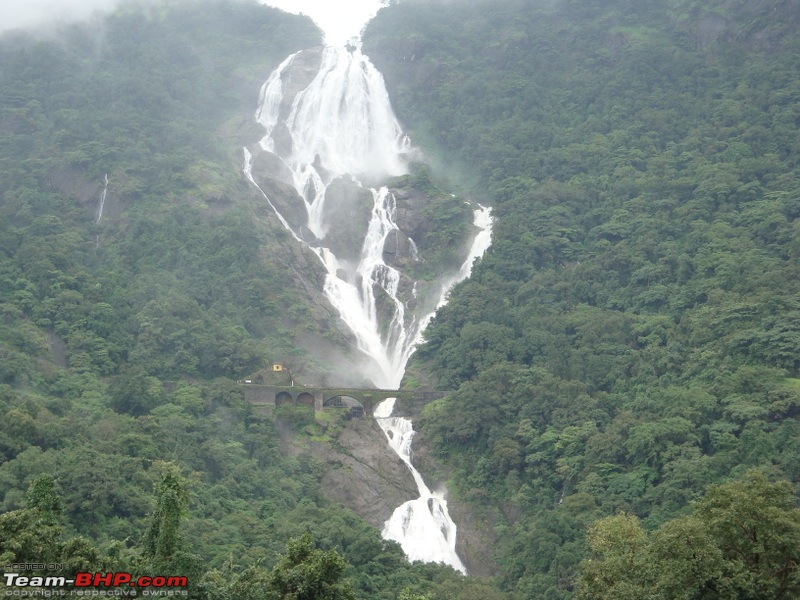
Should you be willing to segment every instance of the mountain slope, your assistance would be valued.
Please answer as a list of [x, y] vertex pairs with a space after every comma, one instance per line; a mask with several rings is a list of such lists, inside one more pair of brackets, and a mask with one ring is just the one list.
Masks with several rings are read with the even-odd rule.
[[[10, 563], [65, 564], [64, 571], [42, 569], [25, 574], [62, 576], [82, 569], [187, 576], [189, 598], [271, 597], [290, 577], [339, 579], [341, 594], [384, 599], [425, 594], [506, 598], [489, 583], [466, 579], [448, 567], [407, 563], [399, 544], [382, 540], [378, 529], [327, 496], [347, 496], [365, 487], [348, 486], [349, 471], [369, 452], [359, 431], [340, 410], [314, 414], [305, 407], [285, 406], [266, 414], [249, 403], [235, 380], [280, 360], [298, 380], [318, 381], [318, 374], [332, 372], [350, 340], [338, 324], [338, 316], [323, 298], [320, 262], [297, 245], [242, 173], [242, 148], [264, 136], [254, 120], [259, 88], [278, 63], [295, 50], [320, 44], [319, 31], [305, 18], [289, 16], [251, 1], [200, 0], [126, 5], [91, 22], [65, 28], [44, 39], [18, 32], [0, 37], [0, 417], [0, 558]], [[392, 489], [391, 477], [377, 470], [367, 491]], [[430, 182], [420, 173], [394, 182], [404, 189]], [[461, 200], [440, 193], [439, 204], [464, 212]], [[371, 420], [362, 426], [384, 437]], [[408, 477], [403, 464], [386, 466]], [[369, 507], [371, 517], [391, 507]]]
[[798, 482], [800, 311], [798, 301], [798, 102], [798, 2], [515, 2], [406, 2], [384, 9], [366, 31], [365, 49], [383, 72], [401, 119], [446, 169], [473, 174], [463, 182], [492, 202], [497, 221], [493, 245], [469, 281], [458, 287], [429, 330], [415, 369], [434, 374], [442, 386], [459, 391], [427, 408], [421, 433], [453, 469], [456, 492], [502, 521], [499, 554], [504, 586], [528, 597], [566, 598], [571, 596], [588, 525], [599, 517], [622, 511], [635, 513], [651, 528], [682, 512], [709, 484], [740, 476], [751, 466]]

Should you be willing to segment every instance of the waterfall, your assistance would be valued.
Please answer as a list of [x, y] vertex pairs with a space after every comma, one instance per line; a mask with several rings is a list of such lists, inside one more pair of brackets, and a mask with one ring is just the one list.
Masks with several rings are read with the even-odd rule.
[[410, 560], [420, 560], [426, 562], [443, 562], [466, 574], [466, 570], [455, 549], [457, 527], [448, 513], [446, 500], [442, 492], [431, 492], [411, 460], [411, 443], [415, 432], [410, 419], [392, 416], [395, 399], [390, 398], [380, 403], [374, 412], [374, 417], [388, 438], [390, 446], [407, 465], [413, 476], [421, 497], [406, 502], [395, 510], [390, 519], [385, 522], [382, 534], [383, 538], [399, 542]]
[[98, 207], [96, 213], [96, 224], [99, 224], [102, 218], [103, 214], [104, 205], [106, 200], [109, 180], [106, 172], [104, 179], [104, 187], [101, 193], [99, 200]]
[[[386, 187], [370, 188], [373, 205], [356, 266], [348, 266], [324, 244], [332, 224], [326, 220], [327, 191], [333, 182], [347, 178], [363, 189], [361, 179], [375, 181], [406, 173], [405, 159], [411, 144], [394, 115], [382, 77], [357, 45], [339, 48], [327, 47], [322, 51], [317, 72], [302, 90], [287, 99], [287, 89], [296, 84], [292, 69], [296, 64], [310, 59], [302, 52], [288, 57], [271, 75], [262, 88], [260, 105], [255, 118], [267, 131], [260, 143], [261, 149], [279, 156], [291, 174], [292, 184], [302, 200], [308, 219], [304, 225], [312, 235], [306, 235], [294, 226], [270, 203], [284, 226], [319, 257], [327, 271], [324, 292], [355, 336], [358, 348], [373, 362], [372, 379], [377, 386], [390, 389], [398, 386], [420, 331], [420, 320], [406, 309], [400, 297], [400, 273], [382, 259], [386, 238], [399, 230], [395, 221], [396, 200]], [[386, 295], [394, 308], [388, 328], [381, 326], [376, 304], [376, 292]], [[257, 185], [252, 173], [252, 153], [248, 150], [245, 157], [245, 171], [250, 181]]]
[[[98, 206], [96, 212], [96, 217], [95, 226], [99, 225], [103, 215], [104, 205], [106, 200], [108, 188], [109, 178], [106, 172], [104, 179], [104, 187], [102, 191], [99, 199]], [[99, 247], [100, 239], [99, 228], [96, 234], [96, 238], [95, 251]]]
[[[382, 182], [406, 172], [406, 159], [413, 150], [392, 110], [382, 77], [355, 41], [346, 47], [302, 51], [285, 59], [262, 86], [256, 119], [267, 132], [257, 148], [244, 150], [243, 171], [293, 238], [316, 254], [326, 271], [323, 292], [354, 336], [358, 350], [371, 362], [369, 373], [376, 386], [395, 390], [400, 384], [407, 363], [427, 325], [453, 285], [469, 275], [474, 259], [482, 255], [491, 241], [491, 210], [481, 206], [474, 207], [474, 223], [478, 232], [461, 269], [439, 283], [438, 302], [418, 302], [417, 282], [383, 260], [387, 239], [401, 235], [397, 222], [397, 199]], [[410, 559], [445, 563], [467, 573], [455, 550], [456, 527], [448, 513], [444, 495], [430, 490], [411, 462], [412, 421], [392, 416], [394, 400], [381, 403], [374, 415], [390, 444], [412, 472], [421, 496], [399, 507], [384, 527], [383, 536], [399, 542]], [[345, 257], [340, 245], [343, 237], [351, 241], [353, 224], [337, 214], [337, 206], [330, 196], [334, 185], [347, 187], [371, 199], [370, 215], [365, 215], [366, 226]], [[292, 187], [297, 193], [297, 206], [279, 208], [254, 173], [256, 154], [269, 157], [270, 177]], [[418, 261], [420, 252], [413, 240], [409, 240], [409, 259]]]
[[[418, 499], [407, 501], [396, 509], [384, 525], [382, 536], [400, 543], [409, 559], [427, 562], [445, 562], [466, 575], [466, 569], [455, 550], [457, 527], [449, 515], [445, 494], [439, 491], [431, 491], [411, 461], [411, 444], [415, 432], [410, 419], [392, 416], [396, 399], [390, 398], [378, 404], [373, 415], [389, 442], [390, 446], [410, 469], [418, 488], [420, 495]], [[480, 229], [474, 240], [468, 255], [457, 274], [447, 279], [443, 284], [437, 309], [445, 304], [450, 289], [458, 282], [469, 277], [475, 259], [483, 255], [491, 243], [491, 208], [480, 206], [474, 213], [473, 223]], [[434, 315], [434, 310], [421, 319], [416, 343], [420, 342], [423, 331]]]

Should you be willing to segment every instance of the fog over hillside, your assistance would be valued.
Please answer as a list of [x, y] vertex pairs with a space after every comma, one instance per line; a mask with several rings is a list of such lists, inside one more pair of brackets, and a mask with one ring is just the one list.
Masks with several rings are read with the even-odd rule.
[[[327, 0], [258, 0], [262, 3], [291, 13], [308, 15], [325, 31], [326, 42], [333, 45], [344, 44], [348, 39], [359, 35], [361, 29], [385, 2], [381, 0], [349, 0], [345, 5]], [[26, 29], [46, 27], [65, 22], [76, 22], [90, 17], [94, 12], [108, 10], [125, 0], [4, 0], [0, 5], [0, 33], [16, 29]], [[139, 3], [149, 2], [149, 0], [127, 0]]]
[[4, 0], [0, 5], [0, 32], [16, 29], [36, 27], [61, 22], [73, 22], [87, 18], [94, 12], [100, 10], [106, 10], [116, 4], [118, 0]]

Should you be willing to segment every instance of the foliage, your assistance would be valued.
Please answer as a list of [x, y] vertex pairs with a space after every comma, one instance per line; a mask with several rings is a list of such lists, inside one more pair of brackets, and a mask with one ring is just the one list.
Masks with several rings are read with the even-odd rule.
[[699, 599], [730, 598], [776, 600], [795, 597], [800, 593], [800, 513], [788, 482], [771, 483], [762, 473], [752, 472], [742, 481], [710, 487], [705, 496], [693, 506], [691, 514], [669, 521], [650, 534], [646, 534], [635, 517], [620, 515], [599, 520], [589, 531], [589, 545], [597, 558], [586, 562], [579, 581], [578, 599], [610, 598]]
[[273, 570], [270, 578], [269, 585], [276, 598], [283, 600], [349, 600], [355, 597], [351, 586], [340, 580], [347, 565], [340, 555], [334, 551], [321, 551], [313, 547], [313, 541], [309, 533], [289, 541], [286, 553]]
[[[7, 562], [62, 562], [75, 570], [112, 570], [169, 561], [171, 571], [190, 575], [193, 598], [267, 597], [275, 564], [288, 541], [312, 530], [317, 544], [305, 557], [341, 556], [350, 567], [332, 559], [333, 571], [352, 582], [356, 596], [372, 598], [570, 598], [580, 574], [591, 576], [585, 533], [598, 520], [589, 539], [623, 594], [641, 591], [629, 570], [646, 557], [683, 577], [686, 594], [713, 580], [737, 594], [794, 594], [794, 571], [777, 566], [796, 541], [796, 513], [788, 486], [756, 479], [714, 488], [754, 467], [795, 482], [800, 478], [800, 311], [798, 281], [800, 190], [797, 178], [797, 2], [484, 1], [391, 3], [368, 29], [364, 45], [385, 74], [397, 108], [416, 139], [495, 206], [494, 246], [435, 319], [417, 363], [455, 393], [426, 407], [421, 432], [454, 473], [452, 491], [482, 509], [495, 524], [501, 590], [435, 565], [407, 565], [399, 547], [344, 509], [326, 503], [319, 483], [322, 467], [309, 455], [285, 456], [274, 419], [254, 412], [233, 381], [279, 356], [297, 355], [295, 339], [332, 331], [308, 303], [298, 270], [307, 272], [238, 175], [239, 152], [257, 87], [285, 54], [319, 41], [311, 23], [249, 2], [170, 3], [143, 9], [128, 5], [92, 24], [73, 26], [48, 39], [17, 35], [0, 37], [0, 412], [0, 557]], [[464, 224], [461, 200], [439, 195], [430, 244], [444, 249]], [[649, 588], [672, 598], [684, 593], [654, 575]], [[768, 550], [730, 533], [737, 518]], [[95, 211], [108, 174], [108, 198], [102, 220]], [[302, 560], [278, 568], [309, 575]], [[287, 416], [311, 428], [308, 413]], [[415, 186], [431, 184], [429, 174], [416, 174]], [[176, 464], [166, 480], [158, 461]]]
[[49, 525], [55, 525], [59, 522], [62, 511], [62, 506], [61, 499], [56, 490], [55, 481], [51, 475], [42, 475], [33, 481], [27, 495], [27, 508], [38, 510], [41, 516], [43, 522]]
[[420, 433], [453, 471], [452, 492], [484, 509], [487, 518], [498, 523], [497, 557], [503, 587], [531, 598], [570, 598], [586, 547], [583, 533], [595, 519], [625, 511], [652, 529], [682, 513], [709, 486], [756, 467], [797, 482], [800, 453], [798, 378], [798, 235], [797, 120], [798, 2], [591, 2], [515, 0], [501, 3], [402, 2], [383, 10], [365, 31], [365, 50], [385, 77], [398, 114], [416, 141], [494, 207], [493, 246], [434, 319], [412, 369], [455, 393], [426, 407]]
[[[378, 531], [349, 511], [326, 501], [320, 483], [324, 467], [305, 453], [285, 455], [274, 416], [255, 412], [234, 381], [278, 360], [301, 359], [297, 339], [321, 334], [336, 342], [327, 315], [315, 316], [303, 278], [317, 275], [286, 242], [282, 228], [266, 217], [262, 200], [249, 189], [240, 172], [242, 145], [258, 139], [251, 123], [258, 90], [270, 71], [289, 53], [319, 43], [319, 31], [304, 17], [290, 16], [252, 1], [197, 1], [122, 5], [112, 13], [39, 39], [22, 33], [0, 37], [0, 316], [0, 516], [0, 557], [4, 562], [63, 563], [67, 571], [129, 571], [140, 574], [168, 573], [188, 576], [190, 598], [274, 598], [271, 576], [288, 541], [312, 530], [316, 541], [308, 563], [284, 564], [282, 573], [314, 575], [306, 566], [328, 568], [322, 582], [349, 595], [326, 576], [335, 568], [361, 598], [392, 599], [403, 589], [444, 598], [478, 588], [448, 568], [408, 564], [398, 544], [382, 541]], [[289, 416], [315, 431], [322, 428], [307, 409]], [[108, 176], [103, 216], [98, 219], [98, 204]]]
[[[0, 353], [4, 358], [0, 378], [10, 384], [35, 383], [45, 375], [30, 358], [66, 364], [74, 371], [109, 375], [130, 369], [161, 378], [229, 376], [236, 379], [256, 370], [275, 355], [296, 350], [291, 320], [276, 318], [282, 307], [296, 302], [297, 284], [266, 253], [276, 254], [266, 227], [255, 222], [253, 200], [238, 171], [241, 146], [251, 134], [241, 130], [240, 122], [256, 101], [259, 81], [287, 53], [318, 42], [318, 31], [309, 21], [249, 2], [205, 2], [200, 6], [177, 3], [155, 10], [122, 8], [95, 23], [74, 25], [47, 39], [6, 36], [0, 40], [0, 121], [2, 125], [0, 203], [0, 270], [3, 317], [0, 329]], [[147, 403], [120, 399], [134, 415], [148, 411]], [[101, 195], [105, 198], [102, 218], [98, 209]]]
[[28, 491], [29, 507], [0, 514], [0, 558], [6, 566], [13, 563], [24, 563], [37, 565], [37, 569], [28, 571], [25, 575], [38, 576], [64, 576], [60, 571], [51, 569], [51, 565], [63, 565], [64, 569], [71, 572], [84, 571], [104, 571], [113, 570], [119, 566], [112, 553], [95, 548], [88, 539], [81, 537], [64, 538], [64, 530], [58, 519], [58, 506], [61, 501], [55, 491], [52, 478], [46, 475], [38, 478], [32, 483]]
[[158, 491], [158, 500], [144, 544], [144, 552], [154, 563], [163, 565], [171, 560], [177, 548], [180, 519], [188, 500], [186, 486], [180, 475], [178, 469], [173, 466], [168, 468], [164, 475]]

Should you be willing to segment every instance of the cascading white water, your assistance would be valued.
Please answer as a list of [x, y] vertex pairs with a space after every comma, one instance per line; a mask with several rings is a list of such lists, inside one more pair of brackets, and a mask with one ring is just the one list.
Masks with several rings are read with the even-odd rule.
[[[400, 543], [409, 559], [427, 562], [445, 562], [466, 575], [466, 570], [455, 549], [457, 528], [449, 515], [445, 494], [440, 491], [431, 491], [411, 462], [411, 444], [415, 432], [410, 419], [392, 416], [396, 399], [390, 398], [376, 406], [373, 416], [389, 440], [389, 444], [411, 471], [420, 494], [418, 499], [408, 501], [396, 509], [389, 520], [384, 524], [383, 537]], [[454, 285], [470, 276], [475, 259], [483, 255], [491, 243], [491, 208], [481, 206], [474, 213], [474, 223], [480, 230], [474, 240], [469, 253], [458, 273], [444, 282], [437, 309], [446, 303], [447, 295]], [[434, 311], [421, 318], [416, 344], [420, 342], [424, 330], [434, 315]]]
[[[395, 197], [384, 187], [373, 191], [373, 209], [357, 265], [348, 279], [339, 275], [348, 270], [324, 243], [330, 224], [325, 221], [326, 192], [333, 181], [345, 177], [375, 180], [405, 173], [404, 157], [411, 145], [394, 115], [382, 77], [357, 45], [339, 48], [328, 47], [323, 50], [318, 71], [308, 85], [287, 102], [286, 89], [291, 82], [293, 65], [301, 53], [290, 56], [272, 73], [262, 89], [260, 107], [255, 118], [267, 130], [260, 147], [279, 156], [291, 171], [294, 186], [304, 203], [308, 218], [306, 225], [316, 238], [305, 242], [322, 260], [328, 273], [323, 291], [356, 337], [358, 348], [373, 360], [377, 368], [373, 375], [374, 384], [391, 389], [398, 386], [417, 337], [419, 324], [415, 316], [406, 312], [404, 304], [398, 297], [399, 273], [382, 259], [387, 236], [398, 230], [395, 220]], [[375, 293], [376, 285], [395, 307], [390, 326], [383, 331], [377, 313]], [[252, 154], [247, 152], [245, 170], [252, 182]], [[281, 221], [297, 239], [303, 238], [281, 215]], [[289, 143], [280, 138], [287, 131]]]
[[389, 398], [378, 405], [374, 412], [374, 417], [389, 440], [389, 445], [405, 463], [411, 471], [420, 493], [420, 498], [406, 502], [395, 510], [390, 519], [385, 522], [382, 534], [383, 538], [399, 542], [410, 561], [418, 560], [426, 562], [443, 562], [466, 574], [466, 569], [456, 551], [456, 537], [457, 527], [448, 513], [446, 500], [443, 493], [431, 491], [411, 461], [411, 443], [415, 433], [410, 419], [392, 416], [395, 399]]
[[[253, 175], [254, 154], [245, 148], [244, 172], [294, 239], [313, 250], [327, 270], [323, 292], [353, 333], [359, 350], [373, 362], [369, 373], [377, 386], [395, 390], [400, 384], [406, 365], [436, 309], [445, 302], [447, 292], [458, 281], [468, 276], [474, 259], [484, 253], [491, 239], [491, 210], [480, 206], [474, 212], [478, 232], [462, 269], [442, 282], [438, 305], [411, 311], [402, 298], [417, 296], [417, 282], [407, 286], [405, 297], [401, 290], [403, 275], [383, 259], [387, 237], [398, 234], [396, 198], [387, 187], [371, 188], [372, 208], [356, 262], [337, 256], [328, 240], [337, 224], [331, 222], [331, 209], [326, 209], [327, 193], [334, 182], [348, 181], [361, 188], [360, 180], [381, 181], [406, 172], [405, 158], [412, 148], [395, 117], [381, 76], [355, 43], [343, 48], [326, 47], [320, 54], [318, 71], [310, 77], [307, 69], [315, 51], [305, 51], [288, 57], [264, 83], [256, 119], [267, 130], [258, 150], [279, 158], [303, 204], [308, 219], [301, 225], [294, 224], [278, 210]], [[445, 563], [467, 573], [455, 550], [456, 526], [450, 518], [443, 495], [429, 490], [411, 462], [410, 447], [413, 431], [410, 420], [392, 416], [393, 402], [382, 403], [374, 415], [391, 445], [408, 466], [418, 486], [420, 497], [399, 507], [385, 525], [383, 536], [398, 541], [410, 559]], [[409, 258], [417, 260], [417, 246], [410, 240]], [[305, 72], [307, 83], [297, 84]]]
[[96, 224], [100, 222], [102, 218], [103, 214], [104, 205], [106, 200], [109, 180], [106, 172], [104, 179], [104, 187], [101, 193], [99, 200], [98, 207], [96, 213]]
[[[99, 199], [98, 206], [96, 212], [96, 217], [95, 226], [99, 225], [103, 215], [104, 205], [106, 200], [108, 188], [109, 180], [107, 172], [104, 178], [104, 187], [102, 191]], [[99, 248], [100, 238], [99, 228], [96, 234], [96, 240], [95, 249]]]
[[299, 53], [288, 57], [270, 77], [262, 89], [262, 102], [256, 118], [268, 132], [260, 143], [265, 150], [281, 154], [272, 135], [278, 125], [287, 127], [291, 137], [291, 148], [288, 156], [281, 156], [293, 174], [294, 185], [305, 203], [309, 218], [307, 226], [320, 239], [325, 238], [326, 228], [323, 219], [325, 192], [332, 180], [348, 174], [358, 177], [383, 178], [406, 173], [402, 157], [411, 145], [393, 114], [382, 76], [356, 46], [339, 48], [325, 47], [316, 77], [293, 100], [289, 114], [282, 120], [281, 110], [285, 100], [284, 82], [291, 78], [290, 70]]

